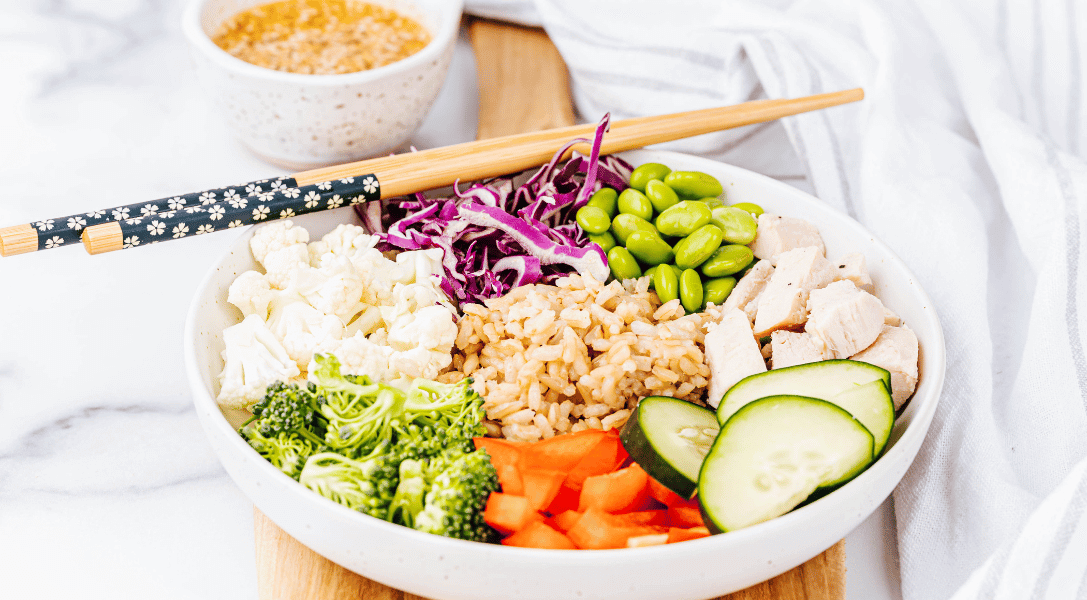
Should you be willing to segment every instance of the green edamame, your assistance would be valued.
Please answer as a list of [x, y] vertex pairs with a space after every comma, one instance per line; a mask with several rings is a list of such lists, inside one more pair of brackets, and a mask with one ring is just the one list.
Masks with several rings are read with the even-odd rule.
[[654, 180], [660, 180], [667, 176], [672, 170], [668, 167], [659, 163], [646, 163], [634, 169], [630, 176], [628, 184], [632, 187], [642, 192], [646, 191], [648, 182]]
[[650, 222], [646, 220], [631, 214], [619, 213], [612, 221], [611, 232], [620, 243], [625, 245], [630, 234], [637, 230], [644, 229], [656, 232], [655, 228]]
[[650, 200], [655, 210], [659, 213], [663, 212], [679, 202], [677, 194], [668, 186], [661, 181], [656, 179], [648, 181], [644, 194]]
[[712, 303], [717, 306], [722, 305], [736, 285], [737, 281], [735, 277], [722, 277], [708, 280], [703, 284], [704, 295], [703, 299], [704, 307]]
[[691, 269], [697, 267], [708, 259], [720, 246], [723, 238], [723, 234], [720, 228], [712, 224], [706, 224], [674, 245], [675, 265], [681, 269]]
[[653, 279], [655, 272], [659, 266], [658, 264], [643, 271], [643, 277], [649, 277], [650, 289], [654, 288], [653, 287]]
[[689, 235], [702, 226], [710, 222], [712, 217], [712, 212], [703, 202], [695, 201], [682, 201], [662, 212], [656, 219], [655, 224], [659, 232], [663, 235], [681, 237]]
[[705, 276], [713, 278], [728, 276], [740, 272], [752, 262], [754, 257], [751, 249], [746, 246], [733, 244], [720, 247], [713, 255], [702, 264], [700, 270]]
[[670, 301], [679, 298], [679, 280], [675, 269], [670, 265], [659, 265], [654, 272], [653, 286], [662, 304]]
[[742, 202], [731, 205], [732, 207], [740, 209], [752, 214], [756, 218], [764, 213], [764, 211], [762, 207], [756, 204], [747, 202]]
[[616, 240], [610, 232], [606, 231], [604, 233], [598, 234], [590, 234], [588, 237], [590, 242], [598, 244], [606, 254], [612, 248], [616, 246]]
[[642, 273], [641, 269], [638, 263], [626, 248], [620, 246], [616, 246], [607, 252], [608, 264], [613, 276], [618, 280], [635, 279], [641, 277]]
[[631, 214], [648, 221], [653, 218], [653, 206], [649, 199], [639, 191], [632, 188], [628, 188], [619, 195], [617, 201], [618, 210], [620, 214]]
[[617, 212], [617, 201], [618, 193], [615, 189], [608, 187], [603, 187], [592, 195], [585, 206], [594, 206], [601, 209], [608, 214], [609, 219], [614, 217]]
[[713, 208], [711, 222], [722, 230], [726, 242], [734, 244], [749, 244], [754, 240], [757, 234], [757, 222], [751, 214], [735, 207], [722, 207]]
[[593, 234], [602, 234], [608, 231], [611, 225], [611, 219], [603, 209], [593, 206], [585, 205], [577, 211], [575, 219], [577, 223], [586, 233]]
[[712, 209], [721, 206], [725, 205], [721, 198], [717, 197], [706, 197], [699, 199], [703, 202], [706, 203], [708, 207]]
[[630, 234], [625, 245], [628, 251], [643, 264], [656, 265], [671, 262], [674, 256], [672, 247], [663, 240], [657, 232], [646, 230], [637, 230]]
[[717, 179], [705, 173], [694, 171], [672, 171], [662, 180], [682, 198], [689, 199], [695, 199], [707, 197], [715, 197], [723, 193], [723, 187]]
[[701, 279], [698, 273], [693, 269], [685, 269], [682, 273], [679, 279], [679, 296], [682, 304], [688, 313], [694, 313], [701, 310], [703, 302], [703, 287]]

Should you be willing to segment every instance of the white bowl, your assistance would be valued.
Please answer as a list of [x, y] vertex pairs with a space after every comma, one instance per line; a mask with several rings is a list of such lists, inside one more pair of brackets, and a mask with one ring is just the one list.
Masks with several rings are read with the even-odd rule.
[[387, 153], [403, 146], [423, 122], [445, 79], [459, 29], [463, 0], [368, 0], [415, 19], [430, 31], [433, 40], [419, 52], [395, 63], [362, 72], [332, 75], [311, 75], [282, 72], [253, 65], [228, 54], [210, 40], [222, 22], [238, 12], [271, 0], [193, 0], [183, 15], [182, 28], [191, 48], [199, 78], [239, 140], [259, 157], [291, 170], [340, 163]]
[[[336, 563], [379, 582], [432, 599], [469, 600], [526, 598], [540, 600], [604, 598], [692, 600], [722, 595], [764, 581], [809, 560], [848, 534], [881, 504], [906, 472], [924, 439], [941, 393], [945, 368], [945, 349], [940, 323], [928, 297], [901, 260], [854, 221], [793, 187], [746, 170], [705, 159], [671, 152], [639, 151], [622, 155], [632, 163], [661, 162], [675, 169], [705, 171], [722, 181], [730, 202], [754, 201], [770, 212], [806, 219], [819, 227], [831, 259], [849, 252], [865, 253], [878, 296], [915, 331], [921, 346], [921, 384], [894, 426], [886, 453], [860, 476], [827, 496], [779, 518], [738, 531], [677, 544], [639, 549], [591, 551], [534, 550], [466, 542], [421, 533], [357, 513], [306, 489], [268, 463], [246, 444], [215, 403], [222, 346], [221, 331], [241, 317], [226, 301], [227, 288], [237, 274], [257, 267], [247, 246], [252, 231], [243, 234], [204, 280], [191, 306], [185, 333], [185, 356], [197, 412], [212, 445], [229, 474], [260, 510], [296, 539]], [[339, 223], [355, 219], [350, 209], [295, 218], [315, 239]]]

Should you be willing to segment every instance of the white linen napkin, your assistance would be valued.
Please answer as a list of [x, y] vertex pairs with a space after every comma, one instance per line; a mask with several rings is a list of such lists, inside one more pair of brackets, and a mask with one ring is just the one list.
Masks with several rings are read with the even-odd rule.
[[904, 599], [1073, 598], [1087, 596], [1087, 358], [1084, 350], [1087, 327], [1087, 178], [1084, 80], [1087, 8], [1080, 0], [877, 1], [855, 0], [675, 1], [467, 0], [468, 11], [544, 26], [569, 65], [577, 107], [587, 121], [609, 112], [619, 118], [730, 104], [758, 97], [784, 98], [863, 86], [866, 102], [668, 145], [787, 179], [803, 175], [819, 198], [861, 221], [906, 261], [936, 304], [947, 339], [948, 370], [943, 398], [922, 451], [894, 495]]

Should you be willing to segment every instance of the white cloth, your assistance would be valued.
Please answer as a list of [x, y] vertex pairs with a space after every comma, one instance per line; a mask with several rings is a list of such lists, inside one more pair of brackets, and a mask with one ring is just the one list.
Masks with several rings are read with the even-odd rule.
[[[705, 0], [583, 2], [578, 0], [468, 0], [468, 10], [544, 25], [569, 65], [579, 114], [592, 121], [607, 111], [620, 118], [734, 103], [755, 97], [785, 98], [863, 86], [868, 97], [863, 103], [785, 119], [782, 125], [759, 126], [671, 145], [777, 175], [781, 164], [799, 167], [820, 199], [858, 219], [902, 256], [934, 299], [947, 339], [948, 369], [943, 398], [923, 449], [894, 495], [904, 599], [1072, 598], [1087, 595], [1087, 359], [1084, 352], [1087, 312], [1087, 176], [1083, 81], [1087, 35], [1087, 5], [1080, 0], [980, 0], [975, 2], [830, 0], [722, 2]], [[777, 149], [774, 163], [746, 165], [750, 148]]]

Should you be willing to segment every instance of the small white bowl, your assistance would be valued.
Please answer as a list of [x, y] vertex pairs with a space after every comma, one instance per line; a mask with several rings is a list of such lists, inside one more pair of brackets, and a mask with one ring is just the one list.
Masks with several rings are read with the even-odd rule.
[[[239, 321], [240, 315], [226, 302], [227, 288], [237, 274], [257, 267], [247, 246], [252, 230], [237, 238], [230, 251], [208, 274], [191, 304], [184, 339], [187, 370], [197, 412], [211, 444], [229, 474], [262, 512], [303, 544], [348, 569], [392, 587], [437, 600], [507, 600], [513, 598], [540, 600], [620, 598], [627, 600], [694, 600], [726, 594], [774, 577], [814, 557], [853, 530], [884, 501], [908, 469], [924, 439], [940, 397], [945, 371], [945, 346], [938, 317], [928, 297], [901, 260], [854, 221], [791, 186], [745, 170], [706, 159], [671, 152], [639, 151], [622, 155], [633, 164], [658, 161], [676, 169], [705, 171], [721, 180], [731, 202], [755, 202], [774, 213], [803, 218], [819, 226], [831, 259], [852, 251], [865, 253], [877, 295], [915, 331], [921, 346], [921, 378], [916, 393], [895, 424], [885, 454], [860, 476], [823, 498], [776, 519], [738, 531], [670, 545], [636, 549], [589, 551], [535, 550], [474, 543], [425, 534], [357, 513], [307, 490], [256, 454], [234, 430], [243, 412], [224, 416], [214, 399], [218, 391], [217, 377], [221, 369], [222, 329]], [[297, 217], [315, 239], [341, 223], [356, 220], [349, 209]]]
[[432, 34], [432, 41], [419, 52], [389, 65], [355, 73], [331, 75], [311, 75], [283, 72], [252, 65], [227, 53], [210, 40], [223, 22], [238, 12], [272, 0], [193, 0], [183, 14], [182, 28], [192, 50], [198, 77], [243, 145], [267, 161], [292, 170], [341, 163], [387, 153], [401, 148], [419, 127], [440, 90], [448, 69], [459, 29], [463, 0], [367, 0], [414, 18]]

